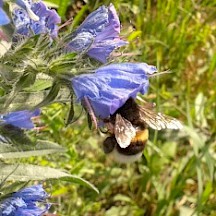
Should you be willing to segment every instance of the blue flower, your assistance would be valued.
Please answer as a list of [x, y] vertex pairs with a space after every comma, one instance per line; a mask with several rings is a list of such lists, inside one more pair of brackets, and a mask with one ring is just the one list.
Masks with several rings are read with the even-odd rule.
[[20, 8], [16, 8], [13, 12], [13, 21], [15, 25], [16, 31], [19, 34], [27, 36], [31, 36], [33, 34], [32, 33], [36, 35], [41, 34], [45, 34], [47, 33], [53, 38], [57, 37], [58, 33], [58, 28], [57, 23], [58, 25], [61, 21], [61, 20], [59, 16], [55, 10], [51, 10], [47, 8], [47, 7], [42, 1], [31, 4], [30, 7], [33, 12], [39, 19], [40, 20], [35, 20], [30, 17], [28, 12], [27, 11]]
[[33, 201], [34, 202], [38, 201], [42, 201], [46, 199], [48, 196], [46, 192], [44, 190], [42, 186], [43, 185], [36, 185], [26, 188], [23, 189], [13, 194], [13, 197], [21, 197], [25, 202], [29, 202]]
[[119, 36], [120, 32], [120, 22], [114, 6], [111, 3], [109, 7], [101, 6], [95, 11], [90, 14], [79, 27], [72, 36], [74, 38], [68, 43], [67, 48], [68, 50], [80, 53], [84, 52], [91, 57], [103, 63], [105, 63], [113, 50], [128, 43], [122, 40], [121, 40]]
[[40, 114], [40, 109], [35, 109], [37, 110], [31, 111], [27, 110], [11, 112], [11, 113], [4, 115], [0, 115], [0, 125], [13, 125], [13, 126], [25, 129], [30, 129], [34, 128], [34, 125], [31, 119], [32, 117], [39, 116]]
[[28, 15], [31, 19], [35, 21], [39, 21], [39, 17], [32, 11], [31, 6], [32, 1], [30, 0], [11, 0], [13, 1], [20, 7], [25, 10], [28, 14]]
[[[28, 2], [21, 0], [11, 0], [11, 2], [13, 2], [26, 11], [28, 15], [32, 20], [37, 21], [39, 20], [39, 17], [35, 15], [33, 11], [32, 11]], [[3, 6], [3, 0], [0, 0], [0, 25], [5, 25], [11, 22], [10, 21], [10, 20], [8, 16], [2, 8]]]
[[0, 202], [0, 215], [5, 216], [40, 216], [44, 214], [50, 207], [50, 204], [49, 204], [45, 202], [46, 198], [48, 198], [48, 194], [46, 193], [42, 187], [42, 185], [36, 185], [29, 187], [21, 190], [12, 194], [12, 196]]
[[144, 94], [148, 91], [149, 82], [148, 75], [152, 74], [157, 71], [156, 67], [149, 65], [145, 63], [120, 63], [101, 67], [94, 72], [96, 73], [87, 74], [83, 74], [72, 78], [72, 86], [78, 102], [83, 102], [84, 99], [87, 98], [93, 110], [95, 115], [100, 118], [106, 118], [113, 113], [119, 108], [131, 97], [135, 98], [138, 93]]
[[5, 25], [9, 23], [10, 23], [10, 19], [9, 18], [5, 11], [4, 11], [2, 7], [3, 7], [3, 0], [0, 0], [0, 27], [1, 25]]

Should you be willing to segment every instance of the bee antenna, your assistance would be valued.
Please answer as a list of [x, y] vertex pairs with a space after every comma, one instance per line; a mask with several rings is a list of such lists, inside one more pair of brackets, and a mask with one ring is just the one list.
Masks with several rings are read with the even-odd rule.
[[152, 77], [159, 76], [164, 74], [168, 74], [173, 73], [173, 72], [169, 70], [165, 70], [167, 71], [164, 71], [153, 74], [148, 75], [148, 77]]

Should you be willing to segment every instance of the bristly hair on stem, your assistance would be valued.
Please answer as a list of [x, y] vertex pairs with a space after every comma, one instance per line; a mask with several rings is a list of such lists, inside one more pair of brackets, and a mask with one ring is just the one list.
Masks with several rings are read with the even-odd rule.
[[160, 76], [161, 75], [173, 73], [172, 71], [168, 69], [168, 70], [160, 72], [154, 73], [155, 74], [150, 74], [147, 76], [151, 78], [152, 77]]

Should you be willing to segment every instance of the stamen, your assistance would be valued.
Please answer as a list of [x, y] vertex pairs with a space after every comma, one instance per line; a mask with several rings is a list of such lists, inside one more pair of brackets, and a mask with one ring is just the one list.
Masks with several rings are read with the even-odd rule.
[[65, 27], [66, 26], [70, 25], [72, 22], [73, 18], [71, 18], [68, 20], [60, 26], [58, 27], [58, 31], [59, 30]]
[[41, 126], [39, 127], [34, 127], [33, 129], [38, 132], [39, 132], [47, 128], [47, 126]]
[[91, 118], [92, 122], [93, 122], [96, 129], [98, 129], [98, 125], [97, 120], [91, 105], [87, 97], [85, 96], [84, 95], [84, 100], [85, 106], [84, 106], [87, 110]]

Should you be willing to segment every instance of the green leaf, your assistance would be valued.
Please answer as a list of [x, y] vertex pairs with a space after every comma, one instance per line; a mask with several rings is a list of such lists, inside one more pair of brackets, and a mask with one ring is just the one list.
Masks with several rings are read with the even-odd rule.
[[49, 141], [41, 140], [37, 142], [36, 145], [26, 145], [26, 144], [18, 147], [10, 144], [0, 143], [0, 159], [19, 158], [25, 157], [38, 156], [50, 154], [58, 152], [64, 152], [64, 148], [57, 144]]
[[59, 4], [58, 13], [61, 17], [65, 17], [64, 16], [66, 12], [67, 8], [71, 1], [69, 0], [62, 0], [58, 2]]
[[195, 103], [195, 116], [198, 123], [199, 121], [199, 125], [203, 127], [204, 128], [208, 126], [205, 115], [205, 109], [204, 111], [206, 104], [206, 98], [205, 98], [203, 93], [201, 92], [196, 96]]
[[[1, 193], [4, 197], [5, 194], [9, 194], [14, 192], [15, 191], [19, 190], [19, 189], [24, 187], [26, 184], [26, 182], [16, 182], [18, 181], [11, 183], [12, 182], [5, 184], [7, 183], [3, 181], [2, 183], [1, 181], [1, 188], [0, 186]], [[0, 196], [0, 200], [2, 197], [3, 196]]]
[[37, 91], [41, 91], [46, 89], [52, 86], [52, 81], [50, 80], [44, 80], [40, 79], [42, 80], [36, 80], [34, 84], [30, 87], [24, 88], [25, 91], [33, 92]]
[[42, 1], [50, 8], [58, 8], [58, 4], [54, 2], [56, 1], [55, 0], [53, 1]]
[[86, 12], [89, 8], [88, 5], [86, 5], [82, 6], [82, 7], [76, 15], [73, 20], [73, 24], [72, 22], [73, 28], [78, 26], [78, 24], [80, 24], [82, 20], [83, 22], [83, 17], [84, 17]]
[[54, 82], [47, 96], [37, 105], [36, 105], [35, 109], [49, 104], [54, 101], [54, 100], [57, 96], [60, 90], [61, 85], [57, 82]]
[[99, 190], [92, 184], [88, 181], [82, 178], [75, 175], [70, 175], [70, 177], [63, 177], [62, 180], [68, 181], [70, 182], [79, 184], [87, 187], [93, 190], [97, 193], [99, 194]]
[[178, 143], [169, 141], [165, 143], [162, 147], [163, 148], [161, 148], [165, 156], [166, 155], [168, 157], [175, 158], [177, 150], [177, 144]]
[[74, 105], [73, 101], [74, 103], [73, 99], [73, 95], [71, 95], [70, 109], [68, 115], [66, 123], [66, 126], [72, 123], [74, 116]]
[[10, 86], [14, 84], [15, 84], [17, 78], [19, 78], [20, 74], [16, 72], [13, 71], [13, 66], [5, 64], [2, 61], [0, 64], [0, 73], [2, 80], [4, 80], [5, 83]]
[[22, 87], [27, 87], [33, 84], [35, 80], [36, 76], [36, 74], [32, 73], [24, 73], [20, 78], [13, 88], [12, 87], [12, 91], [7, 95], [6, 100], [4, 105], [4, 109], [7, 109], [15, 98], [16, 98], [17, 94], [17, 92], [21, 91], [24, 88]]
[[184, 130], [188, 135], [191, 139], [192, 146], [194, 150], [195, 155], [198, 157], [199, 153], [199, 149], [202, 149], [205, 145], [205, 137], [201, 135], [203, 134], [199, 133], [194, 129], [187, 126], [184, 126]]
[[[36, 92], [31, 92], [25, 93], [27, 92], [21, 92], [16, 95], [16, 98], [15, 98], [7, 109], [5, 109], [5, 112], [11, 112], [16, 110], [29, 109], [34, 109], [34, 107], [38, 104], [43, 103], [44, 100], [48, 97], [49, 91], [47, 90], [42, 90], [44, 91]], [[64, 102], [62, 103], [69, 102], [70, 100], [70, 94], [69, 90], [65, 88], [61, 88], [57, 96], [52, 102]], [[6, 98], [7, 100], [7, 95], [3, 96], [5, 97], [0, 98], [0, 107], [4, 105]]]
[[96, 192], [96, 193], [100, 193], [96, 187], [86, 180], [78, 176], [69, 174], [63, 171], [48, 167], [36, 166], [38, 165], [20, 164], [17, 165], [13, 164], [5, 164], [1, 163], [0, 166], [0, 179], [5, 179], [15, 181], [24, 181], [37, 180], [37, 181], [41, 180], [56, 179], [60, 179], [71, 182], [86, 186], [90, 188]]
[[19, 128], [9, 124], [7, 125], [2, 125], [0, 126], [0, 130], [1, 138], [3, 138], [3, 145], [8, 142], [10, 144], [16, 144], [18, 148], [18, 146], [22, 146], [24, 144], [33, 145], [34, 143], [32, 139], [25, 133], [25, 131]]

